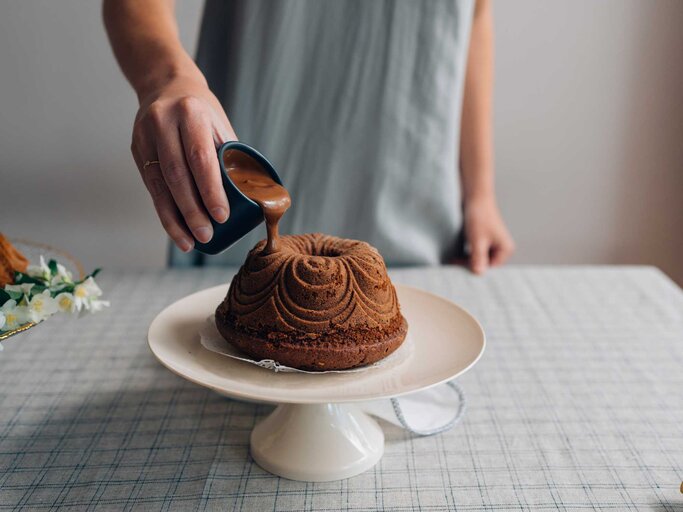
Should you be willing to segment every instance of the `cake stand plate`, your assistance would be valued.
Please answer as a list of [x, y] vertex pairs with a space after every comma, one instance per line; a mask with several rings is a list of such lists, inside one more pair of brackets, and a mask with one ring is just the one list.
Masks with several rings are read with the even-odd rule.
[[473, 366], [483, 353], [485, 342], [483, 329], [474, 317], [451, 301], [412, 287], [396, 285], [401, 310], [407, 320], [414, 347], [410, 356], [399, 364], [369, 369], [363, 372], [314, 374], [298, 373], [278, 373], [213, 353], [201, 347], [198, 331], [227, 293], [228, 285], [221, 285], [192, 294], [167, 307], [153, 320], [148, 333], [149, 346], [157, 359], [171, 371], [188, 380], [234, 398], [279, 404], [276, 409], [253, 429], [250, 441], [252, 458], [265, 470], [293, 480], [326, 481], [348, 478], [368, 470], [380, 460], [384, 447], [384, 436], [378, 424], [353, 403], [394, 397], [426, 389], [457, 377]]

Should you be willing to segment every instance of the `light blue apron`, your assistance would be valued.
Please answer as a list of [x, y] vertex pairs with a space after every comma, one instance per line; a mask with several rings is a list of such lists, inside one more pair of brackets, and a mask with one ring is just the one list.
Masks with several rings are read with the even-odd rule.
[[[205, 8], [197, 60], [212, 89], [223, 104], [239, 139], [259, 149], [275, 166], [293, 197], [293, 206], [281, 222], [281, 234], [319, 232], [367, 241], [378, 248], [388, 265], [437, 264], [453, 254], [461, 225], [458, 156], [461, 106], [473, 4], [473, 0], [207, 0]], [[172, 265], [241, 265], [248, 250], [266, 234], [262, 225], [223, 254], [217, 256], [185, 255], [173, 248], [170, 260]]]

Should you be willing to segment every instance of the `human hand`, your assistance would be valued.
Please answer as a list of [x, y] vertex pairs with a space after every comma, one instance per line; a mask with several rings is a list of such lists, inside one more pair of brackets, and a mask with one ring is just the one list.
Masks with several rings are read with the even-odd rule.
[[464, 216], [464, 226], [469, 248], [469, 265], [472, 272], [482, 275], [489, 267], [493, 267], [503, 264], [511, 255], [515, 248], [514, 242], [500, 214], [494, 197], [486, 197], [465, 201]]
[[195, 244], [191, 234], [202, 243], [208, 242], [214, 235], [209, 216], [219, 223], [225, 222], [229, 215], [229, 205], [222, 183], [216, 149], [223, 141], [236, 140], [236, 136], [220, 103], [211, 92], [202, 77], [193, 76], [173, 78], [162, 85], [140, 96], [140, 107], [134, 123], [131, 150], [142, 178], [152, 198], [157, 213], [162, 225], [175, 244], [184, 252], [190, 251]]

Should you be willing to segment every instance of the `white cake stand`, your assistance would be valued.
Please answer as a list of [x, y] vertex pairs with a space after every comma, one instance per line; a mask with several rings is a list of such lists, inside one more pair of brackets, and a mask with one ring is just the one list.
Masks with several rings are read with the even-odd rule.
[[314, 375], [301, 373], [277, 373], [206, 350], [200, 344], [198, 331], [227, 293], [228, 285], [222, 285], [187, 296], [166, 308], [152, 322], [148, 334], [149, 345], [156, 358], [166, 367], [183, 378], [231, 397], [279, 404], [277, 408], [254, 428], [251, 435], [251, 454], [256, 463], [269, 472], [294, 480], [327, 481], [348, 478], [368, 470], [381, 459], [384, 448], [384, 435], [379, 425], [352, 403], [393, 397], [426, 389], [457, 377], [475, 364], [483, 352], [485, 344], [484, 332], [474, 317], [450, 301], [414, 288], [396, 285], [399, 301], [414, 343], [412, 354], [398, 365], [389, 365], [361, 372]]

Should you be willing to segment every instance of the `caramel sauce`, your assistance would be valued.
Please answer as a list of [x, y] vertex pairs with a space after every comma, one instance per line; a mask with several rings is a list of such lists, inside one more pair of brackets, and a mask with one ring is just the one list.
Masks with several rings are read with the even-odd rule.
[[279, 250], [279, 231], [278, 227], [280, 219], [291, 205], [291, 199], [287, 190], [273, 179], [268, 172], [263, 169], [246, 155], [244, 159], [240, 158], [231, 161], [231, 165], [226, 167], [229, 178], [242, 193], [260, 206], [263, 212], [267, 230], [267, 242], [263, 252], [268, 255]]

